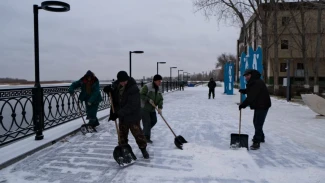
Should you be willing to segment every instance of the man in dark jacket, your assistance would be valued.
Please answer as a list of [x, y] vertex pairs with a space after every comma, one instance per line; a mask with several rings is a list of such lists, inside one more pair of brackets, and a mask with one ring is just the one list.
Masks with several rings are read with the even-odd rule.
[[211, 92], [214, 100], [215, 97], [215, 90], [216, 84], [214, 80], [212, 79], [214, 78], [210, 78], [210, 80], [208, 84], [209, 90], [208, 98], [210, 99], [211, 95]]
[[115, 111], [114, 114], [111, 108], [109, 120], [115, 121], [118, 117], [119, 119], [120, 145], [128, 144], [128, 134], [130, 130], [136, 141], [145, 159], [149, 159], [149, 155], [146, 149], [147, 143], [144, 135], [142, 130], [140, 126], [141, 114], [140, 93], [135, 80], [131, 77], [124, 71], [120, 71], [117, 75], [117, 80], [111, 85], [109, 85], [104, 88], [104, 92], [112, 94], [112, 99]]
[[255, 130], [255, 134], [253, 138], [253, 145], [251, 145], [251, 149], [254, 150], [259, 149], [260, 145], [260, 142], [265, 142], [265, 137], [263, 132], [263, 128], [264, 122], [268, 112], [268, 110], [271, 106], [271, 101], [269, 93], [267, 88], [264, 82], [260, 79], [261, 75], [258, 70], [251, 69], [247, 69], [243, 75], [244, 76], [246, 81], [247, 81], [246, 88], [247, 89], [240, 89], [239, 92], [243, 94], [247, 94], [247, 98], [239, 105], [239, 110], [248, 106], [253, 110], [254, 110], [254, 114], [253, 121]]

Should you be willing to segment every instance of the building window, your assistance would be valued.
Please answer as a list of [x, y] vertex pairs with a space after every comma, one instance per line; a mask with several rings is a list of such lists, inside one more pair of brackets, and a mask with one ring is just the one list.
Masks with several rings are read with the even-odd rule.
[[280, 72], [286, 72], [286, 70], [287, 64], [285, 63], [280, 63]]
[[288, 49], [288, 40], [281, 40], [281, 49]]
[[302, 63], [297, 63], [297, 70], [304, 70], [304, 64]]
[[290, 18], [288, 17], [282, 17], [282, 26], [285, 26], [289, 24], [290, 22]]

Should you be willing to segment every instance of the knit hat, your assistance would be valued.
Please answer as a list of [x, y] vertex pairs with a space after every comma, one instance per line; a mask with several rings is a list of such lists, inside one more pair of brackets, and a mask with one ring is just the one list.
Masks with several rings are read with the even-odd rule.
[[153, 77], [153, 81], [162, 80], [162, 76], [158, 74]]
[[128, 80], [129, 78], [128, 74], [126, 73], [128, 72], [123, 71], [119, 71], [117, 75], [117, 78], [119, 82], [123, 82]]

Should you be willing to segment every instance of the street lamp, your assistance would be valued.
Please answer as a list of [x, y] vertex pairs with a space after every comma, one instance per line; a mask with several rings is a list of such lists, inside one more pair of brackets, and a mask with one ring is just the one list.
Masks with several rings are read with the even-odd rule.
[[172, 69], [174, 68], [178, 68], [176, 67], [170, 67], [170, 82], [172, 82]]
[[45, 1], [41, 3], [41, 6], [35, 5], [33, 5], [34, 23], [34, 40], [35, 68], [35, 82], [34, 86], [33, 105], [34, 103], [33, 117], [35, 133], [36, 133], [35, 140], [42, 140], [44, 136], [43, 137], [42, 131], [44, 123], [43, 108], [43, 100], [42, 91], [40, 83], [39, 58], [39, 43], [38, 22], [38, 10], [41, 9], [48, 11], [55, 12], [66, 12], [70, 10], [70, 5], [66, 3], [58, 1]]
[[131, 78], [131, 64], [132, 60], [131, 62], [132, 58], [131, 60], [131, 54], [133, 53], [137, 54], [141, 54], [145, 52], [143, 51], [130, 51], [129, 53], [129, 57], [130, 61], [129, 66], [130, 72], [129, 70], [129, 75]]
[[179, 71], [184, 71], [182, 70], [178, 70], [178, 83], [179, 81]]
[[158, 73], [158, 64], [166, 64], [166, 62], [157, 62], [157, 75]]

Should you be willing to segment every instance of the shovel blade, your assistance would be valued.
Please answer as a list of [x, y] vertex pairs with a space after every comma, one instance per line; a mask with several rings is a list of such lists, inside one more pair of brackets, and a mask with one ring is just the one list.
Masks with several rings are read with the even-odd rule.
[[183, 143], [176, 137], [174, 141], [174, 143], [176, 146], [178, 148], [182, 150], [183, 150], [182, 145], [183, 147]]
[[181, 143], [189, 143], [183, 138], [185, 137], [183, 137], [180, 135], [176, 137]]
[[248, 148], [248, 144], [249, 136], [246, 134], [236, 134], [232, 133], [231, 135], [231, 139], [230, 146], [234, 146], [238, 145], [238, 148], [242, 147], [246, 147], [244, 148], [250, 149]]
[[133, 152], [132, 149], [129, 144], [125, 145], [116, 146], [113, 152], [113, 156], [115, 160], [120, 166], [125, 166], [134, 163], [134, 162], [136, 159], [136, 157]]

